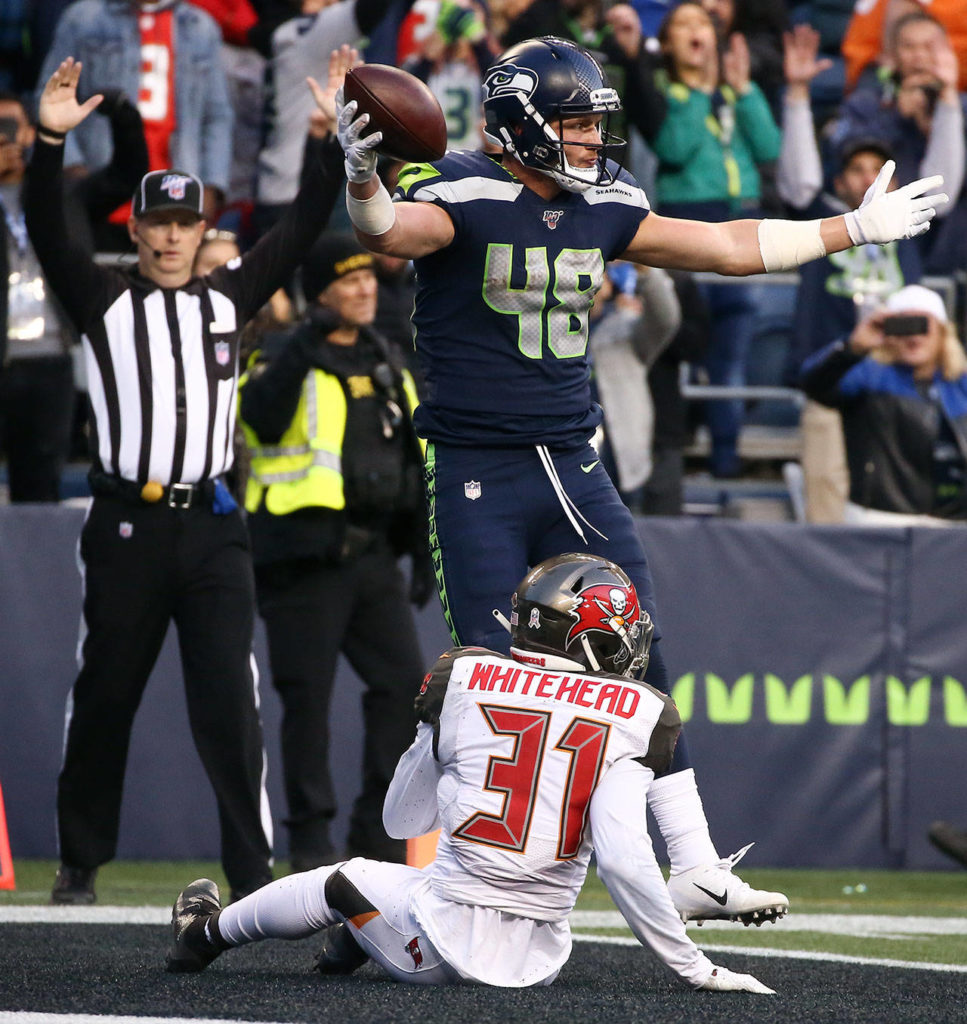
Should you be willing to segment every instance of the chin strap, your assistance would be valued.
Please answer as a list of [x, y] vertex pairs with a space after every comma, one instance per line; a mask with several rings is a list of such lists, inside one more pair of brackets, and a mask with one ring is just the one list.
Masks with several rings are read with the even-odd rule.
[[592, 670], [597, 672], [601, 670], [600, 666], [592, 651], [589, 641], [586, 634], [582, 633], [580, 637], [584, 650]]
[[497, 609], [493, 609], [492, 614], [497, 621], [508, 633], [512, 633], [510, 621]]

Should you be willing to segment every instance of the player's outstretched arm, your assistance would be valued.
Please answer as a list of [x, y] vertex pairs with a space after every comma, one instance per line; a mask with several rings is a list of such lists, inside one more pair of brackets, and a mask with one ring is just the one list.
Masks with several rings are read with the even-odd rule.
[[443, 248], [453, 240], [454, 230], [450, 217], [444, 210], [427, 203], [394, 203], [377, 175], [377, 161], [376, 148], [382, 140], [381, 132], [365, 133], [370, 119], [368, 114], [356, 115], [356, 101], [344, 103], [341, 89], [336, 96], [337, 136], [344, 152], [347, 180], [347, 208], [360, 242], [369, 250], [409, 259], [419, 258]]
[[[749, 975], [738, 975], [714, 965], [689, 937], [672, 901], [655, 857], [646, 825], [647, 790], [655, 774], [636, 761], [625, 759], [615, 764], [596, 788], [590, 804], [589, 817], [599, 876], [638, 940], [649, 946], [666, 967], [691, 988], [756, 992], [770, 995], [773, 991]], [[628, 807], [637, 808], [630, 817]]]
[[623, 258], [653, 266], [694, 271], [713, 271], [724, 275], [735, 276], [794, 269], [802, 264], [855, 245], [913, 238], [927, 231], [938, 207], [950, 201], [945, 194], [923, 195], [944, 184], [940, 175], [922, 179], [891, 192], [887, 190], [895, 168], [893, 161], [886, 162], [857, 210], [841, 216], [814, 221], [742, 220], [714, 224], [661, 217], [653, 213], [644, 219]]

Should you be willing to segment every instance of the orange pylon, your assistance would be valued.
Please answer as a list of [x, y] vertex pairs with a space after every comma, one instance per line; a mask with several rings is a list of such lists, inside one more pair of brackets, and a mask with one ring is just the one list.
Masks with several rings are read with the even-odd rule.
[[0, 787], [0, 890], [6, 889], [11, 890], [16, 889], [13, 863], [10, 849], [2, 791]]

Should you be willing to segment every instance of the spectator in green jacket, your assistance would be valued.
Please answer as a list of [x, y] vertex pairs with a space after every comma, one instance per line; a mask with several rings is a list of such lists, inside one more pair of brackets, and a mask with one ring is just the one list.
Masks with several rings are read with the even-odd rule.
[[[716, 222], [760, 215], [762, 185], [758, 166], [777, 159], [782, 138], [763, 93], [751, 79], [749, 50], [744, 36], [736, 32], [720, 41], [713, 19], [697, 0], [685, 0], [664, 19], [659, 34], [664, 66], [657, 78], [667, 102], [667, 115], [652, 145], [659, 162], [656, 180], [656, 207], [662, 215]], [[705, 290], [714, 328], [706, 363], [711, 384], [740, 387], [745, 381], [745, 360], [753, 330], [758, 288], [747, 285], [706, 285]], [[737, 445], [744, 410], [741, 400], [709, 402], [707, 417], [712, 443], [710, 468], [716, 477], [740, 475]]]

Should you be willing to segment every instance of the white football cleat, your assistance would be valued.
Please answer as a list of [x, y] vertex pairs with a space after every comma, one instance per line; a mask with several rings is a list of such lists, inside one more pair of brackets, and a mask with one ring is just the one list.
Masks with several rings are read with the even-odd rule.
[[683, 921], [725, 920], [740, 921], [746, 926], [753, 924], [759, 926], [766, 921], [773, 922], [788, 912], [788, 899], [783, 893], [755, 890], [733, 873], [732, 869], [754, 844], [750, 843], [736, 853], [712, 865], [696, 867], [671, 876], [668, 881], [668, 889], [675, 907]]
[[743, 992], [748, 992], [762, 994], [777, 994], [774, 990], [761, 983], [752, 975], [733, 972], [723, 967], [715, 966], [705, 983], [699, 986], [699, 990]]

